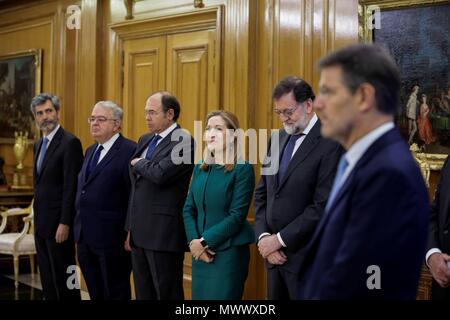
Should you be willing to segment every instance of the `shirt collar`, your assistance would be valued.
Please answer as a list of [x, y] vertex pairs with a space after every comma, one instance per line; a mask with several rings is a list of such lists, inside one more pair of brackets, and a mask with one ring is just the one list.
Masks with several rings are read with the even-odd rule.
[[354, 166], [370, 146], [380, 137], [388, 131], [395, 127], [394, 123], [391, 121], [381, 125], [367, 134], [355, 142], [346, 153], [345, 156], [349, 164], [349, 168], [353, 168]]
[[48, 140], [48, 145], [51, 142], [56, 133], [60, 127], [60, 124], [59, 124], [47, 135], [43, 137], [46, 137]]
[[305, 135], [307, 135], [314, 126], [318, 120], [318, 118], [316, 114], [314, 112], [313, 116], [309, 122], [307, 126], [303, 131], [302, 133]]
[[173, 123], [172, 125], [160, 133], [157, 134], [161, 137], [160, 141], [161, 141], [168, 135], [177, 127], [177, 123]]
[[121, 135], [118, 133], [116, 133], [108, 140], [104, 143], [102, 144], [98, 144], [103, 146], [105, 152], [107, 153], [112, 146], [119, 137]]

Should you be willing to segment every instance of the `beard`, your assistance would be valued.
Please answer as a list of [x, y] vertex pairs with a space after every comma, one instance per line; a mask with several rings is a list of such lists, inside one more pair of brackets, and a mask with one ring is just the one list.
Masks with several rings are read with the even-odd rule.
[[306, 128], [309, 123], [309, 122], [307, 118], [302, 118], [293, 124], [287, 124], [283, 123], [284, 128], [286, 132], [290, 135], [294, 135], [302, 133]]
[[42, 131], [49, 132], [53, 131], [56, 127], [58, 123], [58, 121], [56, 120], [46, 120], [39, 124], [38, 123], [38, 128]]

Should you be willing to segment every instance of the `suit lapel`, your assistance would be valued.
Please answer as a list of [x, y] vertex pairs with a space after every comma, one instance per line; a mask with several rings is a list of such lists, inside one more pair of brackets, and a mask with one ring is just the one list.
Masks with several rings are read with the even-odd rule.
[[[131, 159], [140, 158], [142, 154], [147, 147], [154, 135], [155, 134], [147, 134], [141, 138], [136, 149], [136, 151]], [[130, 164], [129, 169], [130, 167], [130, 169], [131, 176], [130, 176], [134, 184], [136, 182], [140, 179], [141, 176], [135, 173], [133, 169]]]
[[[90, 174], [88, 179], [85, 184], [87, 184], [91, 181], [103, 170], [105, 166], [107, 166], [110, 161], [116, 156], [119, 151], [123, 141], [123, 138], [120, 134], [119, 137], [114, 143], [104, 157], [96, 166], [92, 172]], [[98, 143], [94, 149], [93, 147], [93, 151], [95, 151], [97, 147]]]
[[[278, 159], [278, 169], [276, 174], [274, 175], [268, 176], [272, 179], [274, 186], [275, 184], [275, 189], [277, 189], [279, 188], [278, 177], [279, 171], [279, 167], [281, 160], [283, 152], [289, 139], [290, 135], [286, 134], [285, 134], [279, 138], [279, 142]], [[274, 141], [271, 141], [271, 145], [273, 142]]]
[[324, 214], [311, 241], [311, 246], [319, 238], [324, 228], [333, 214], [333, 210], [340, 200], [354, 184], [354, 180], [357, 173], [372, 160], [373, 156], [378, 153], [384, 148], [390, 144], [402, 139], [399, 135], [395, 128], [390, 130], [375, 141], [366, 151], [356, 164], [347, 178], [343, 185], [338, 192], [333, 202], [328, 210]]
[[340, 189], [333, 202], [328, 210], [324, 212], [323, 216], [319, 225], [317, 228], [317, 232], [313, 238], [311, 242], [315, 241], [316, 237], [317, 239], [321, 233], [323, 228], [328, 222], [331, 216], [331, 214], [329, 214], [342, 197], [353, 184], [354, 177], [356, 173], [355, 167], [347, 178], [343, 185]]
[[[156, 147], [150, 159], [148, 160], [152, 161], [155, 157], [157, 155], [169, 145], [171, 141], [171, 138], [172, 134], [175, 130], [181, 128], [178, 124], [175, 129], [171, 132], [163, 139], [162, 139]], [[132, 159], [141, 157], [142, 154], [146, 149], [153, 138], [154, 134], [152, 133], [140, 139], [142, 140], [137, 147], [136, 151], [133, 157], [134, 158]], [[134, 182], [137, 182], [140, 178], [141, 176], [137, 174], [132, 170], [129, 172], [132, 172], [132, 177], [136, 178], [135, 179]]]
[[148, 146], [149, 142], [150, 142], [154, 135], [155, 134], [151, 134], [146, 136], [145, 136], [141, 142], [138, 146], [134, 155], [133, 154], [133, 159], [136, 158], [141, 157], [141, 155]]
[[40, 152], [42, 146], [43, 140], [43, 138], [41, 138], [37, 143], [35, 146], [35, 149], [33, 163], [33, 167], [34, 177], [36, 177], [36, 179], [40, 179], [39, 178], [37, 171], [37, 163]]
[[[61, 126], [57, 131], [52, 140], [45, 154], [45, 156], [42, 163], [42, 167], [38, 176], [39, 177], [43, 176], [43, 172], [44, 172], [48, 162], [52, 155], [58, 147], [61, 142], [62, 137], [64, 132], [64, 131]], [[41, 147], [40, 149], [39, 147], [39, 153], [40, 151]]]
[[158, 143], [151, 156], [148, 160], [153, 161], [158, 154], [168, 146], [171, 141], [171, 136], [170, 134], [167, 136]]
[[172, 134], [176, 131], [174, 130], [180, 129], [180, 127], [178, 124], [175, 129], [170, 132], [166, 137], [162, 139], [158, 145], [156, 147], [150, 159], [149, 160], [151, 161], [161, 152], [168, 146], [170, 145], [171, 141]]
[[87, 168], [92, 157], [98, 145], [99, 144], [96, 144], [88, 148], [85, 155], [85, 159], [83, 162], [82, 169], [81, 167], [82, 182], [84, 185], [87, 181], [86, 180], [86, 176]]
[[[321, 138], [320, 133], [320, 124], [319, 119], [309, 133], [308, 133], [289, 163], [288, 167], [284, 176], [278, 188], [278, 189], [282, 187], [288, 178], [299, 164], [303, 162], [311, 151], [312, 151]], [[286, 141], [283, 146], [283, 148], [280, 154], [280, 162], [281, 160], [281, 155], [284, 150], [284, 146], [287, 142], [289, 135], [287, 135]]]

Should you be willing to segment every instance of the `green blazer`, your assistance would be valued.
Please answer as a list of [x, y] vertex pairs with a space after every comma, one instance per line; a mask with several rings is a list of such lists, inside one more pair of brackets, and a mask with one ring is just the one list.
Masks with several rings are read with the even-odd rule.
[[183, 215], [188, 242], [203, 237], [214, 252], [224, 250], [232, 246], [236, 246], [255, 242], [254, 232], [247, 220], [247, 216], [253, 193], [255, 182], [255, 178], [252, 165], [246, 162], [238, 162], [232, 171], [226, 173], [222, 166], [216, 165], [210, 165], [207, 171], [200, 170], [200, 165], [195, 165], [192, 181], [184, 207]]

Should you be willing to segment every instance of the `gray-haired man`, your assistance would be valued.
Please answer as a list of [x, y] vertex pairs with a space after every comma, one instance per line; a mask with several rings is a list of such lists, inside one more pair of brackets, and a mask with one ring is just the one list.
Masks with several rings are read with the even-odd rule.
[[110, 101], [100, 101], [94, 107], [88, 121], [90, 125], [91, 134], [96, 142], [86, 150], [86, 157], [79, 175], [76, 203], [77, 214], [75, 219], [74, 230], [79, 262], [87, 285], [91, 300], [130, 299], [131, 256], [123, 247], [126, 238], [125, 225], [129, 194], [131, 187], [129, 173], [129, 162], [135, 150], [136, 143], [123, 137], [120, 133], [123, 115], [122, 109], [116, 104]]
[[59, 124], [60, 114], [60, 103], [58, 97], [47, 93], [41, 93], [32, 99], [31, 110], [35, 118], [36, 124], [44, 136], [34, 145], [34, 197], [35, 242], [37, 251], [37, 257], [45, 300], [55, 300], [80, 299], [80, 294], [78, 290], [70, 290], [67, 286], [67, 268], [71, 265], [75, 265], [75, 250], [71, 229], [75, 213], [74, 203], [77, 185], [77, 176], [83, 160], [83, 154], [81, 144], [78, 138], [63, 129]]

